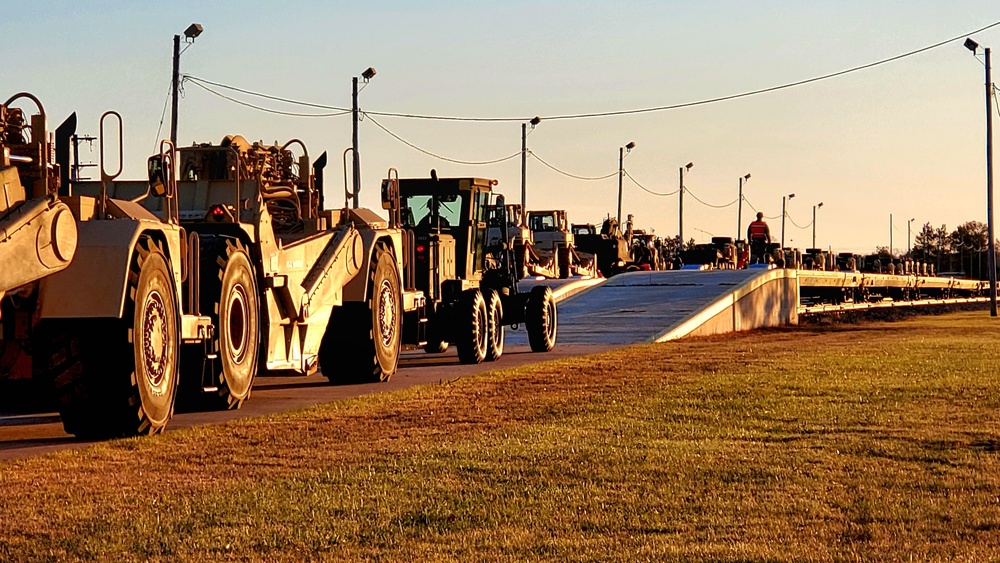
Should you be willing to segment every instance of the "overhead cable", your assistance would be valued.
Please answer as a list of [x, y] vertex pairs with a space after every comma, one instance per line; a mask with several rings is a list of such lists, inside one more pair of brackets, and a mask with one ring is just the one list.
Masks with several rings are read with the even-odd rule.
[[199, 82], [191, 80], [191, 83], [217, 96], [240, 105], [268, 113], [287, 116], [300, 117], [323, 118], [343, 115], [351, 112], [350, 110], [340, 111], [329, 113], [305, 113], [281, 111], [263, 107], [236, 99], [221, 93]]
[[366, 111], [364, 113], [368, 121], [370, 121], [383, 131], [395, 139], [409, 147], [431, 157], [448, 162], [466, 165], [486, 165], [500, 163], [514, 158], [522, 154], [520, 150], [508, 156], [491, 160], [481, 161], [468, 161], [451, 158], [439, 155], [422, 148], [402, 138], [385, 127], [372, 117]]
[[575, 179], [587, 181], [594, 181], [608, 179], [620, 173], [616, 171], [606, 175], [594, 177], [590, 177], [575, 175], [564, 171], [556, 167], [544, 160], [532, 151], [529, 148], [528, 154], [552, 170], [562, 175]]
[[641, 189], [650, 194], [656, 196], [671, 196], [676, 194], [680, 191], [678, 189], [671, 192], [663, 193], [654, 191], [647, 188], [640, 183], [633, 177], [629, 173], [626, 169], [624, 172], [625, 176], [629, 178], [631, 182], [632, 182]]
[[[791, 88], [837, 77], [886, 64], [938, 48], [971, 35], [985, 31], [1000, 25], [1000, 20], [981, 28], [917, 49], [898, 55], [839, 71], [801, 80], [750, 91], [690, 102], [644, 108], [601, 112], [540, 116], [542, 120], [565, 120], [630, 115], [664, 111], [692, 107], [743, 98]], [[368, 114], [377, 116], [431, 120], [481, 122], [528, 122], [533, 117], [470, 117], [448, 116], [393, 112], [369, 111]], [[347, 109], [286, 99], [196, 78], [200, 82], [282, 102], [326, 109], [346, 110]]]
[[720, 209], [724, 208], [729, 207], [737, 203], [739, 200], [738, 198], [724, 205], [716, 205], [710, 204], [697, 197], [689, 188], [685, 188], [685, 192], [698, 202], [708, 207], [713, 208]]

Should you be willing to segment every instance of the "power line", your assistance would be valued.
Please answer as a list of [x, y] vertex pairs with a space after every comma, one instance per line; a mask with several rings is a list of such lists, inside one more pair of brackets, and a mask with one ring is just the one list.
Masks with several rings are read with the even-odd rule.
[[575, 179], [587, 181], [592, 181], [608, 179], [618, 174], [620, 172], [616, 171], [603, 176], [593, 177], [588, 177], [576, 175], [566, 172], [552, 165], [540, 157], [529, 149], [528, 154], [533, 157], [547, 167], [556, 172], [562, 175]]
[[350, 110], [339, 111], [331, 113], [316, 114], [292, 112], [281, 111], [263, 107], [236, 99], [216, 91], [202, 83], [192, 80], [191, 83], [219, 97], [243, 106], [269, 113], [286, 116], [301, 117], [321, 118], [338, 116], [351, 113]]
[[321, 109], [333, 110], [345, 112], [350, 112], [352, 109], [326, 105], [300, 101], [256, 92], [241, 88], [207, 80], [187, 74], [182, 74], [183, 81], [189, 81], [207, 84], [218, 87], [235, 91], [254, 96], [290, 104]]
[[168, 84], [167, 92], [163, 108], [161, 112], [161, 117], [155, 139], [154, 144], [154, 151], [159, 151], [158, 147], [160, 140], [160, 133], [162, 129], [163, 123], [165, 119], [165, 113], [169, 103], [172, 89], [172, 82]]
[[[791, 88], [825, 80], [883, 65], [941, 47], [947, 44], [984, 31], [1000, 25], [1000, 20], [981, 28], [917, 49], [898, 55], [832, 73], [770, 87], [734, 94], [690, 102], [635, 109], [588, 113], [541, 116], [542, 120], [566, 120], [640, 114], [692, 107], [753, 96]], [[371, 111], [367, 114], [376, 116], [431, 120], [478, 122], [527, 122], [532, 117], [469, 117], [426, 115], [408, 113]], [[202, 82], [252, 95], [289, 103], [325, 109], [345, 110], [345, 108], [302, 102], [255, 92], [201, 79], [195, 79]]]
[[652, 195], [657, 196], [671, 196], [677, 194], [679, 191], [679, 189], [666, 193], [657, 192], [649, 189], [644, 186], [631, 176], [627, 170], [624, 171], [625, 176], [629, 178], [633, 183], [641, 189]]
[[787, 213], [785, 214], [789, 222], [791, 222], [793, 226], [803, 230], [808, 228], [812, 226], [812, 221], [811, 221], [807, 224], [805, 226], [801, 226], [796, 223], [792, 218], [790, 214]]
[[708, 207], [720, 209], [732, 206], [738, 202], [738, 198], [724, 205], [716, 205], [710, 204], [702, 200], [695, 195], [691, 190], [686, 188], [685, 190], [687, 194], [700, 203]]
[[[749, 201], [749, 200], [745, 195], [743, 199], [747, 204], [755, 213], [760, 211]], [[781, 217], [781, 215], [777, 215], [773, 216], [764, 216], [765, 219], [774, 220], [772, 219], [777, 219]]]
[[514, 158], [521, 155], [521, 151], [516, 152], [508, 156], [496, 159], [484, 161], [465, 161], [451, 158], [439, 155], [422, 148], [402, 138], [385, 127], [372, 117], [366, 112], [362, 112], [367, 118], [370, 121], [383, 131], [395, 139], [409, 147], [419, 152], [437, 159], [453, 163], [468, 165], [486, 165], [500, 163]]

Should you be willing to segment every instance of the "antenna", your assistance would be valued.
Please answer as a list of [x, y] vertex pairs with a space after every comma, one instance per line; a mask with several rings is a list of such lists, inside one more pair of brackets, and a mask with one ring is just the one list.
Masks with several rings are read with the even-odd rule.
[[87, 142], [92, 152], [93, 150], [93, 143], [97, 138], [90, 135], [85, 135], [81, 136], [73, 134], [71, 138], [73, 145], [73, 163], [71, 169], [71, 181], [75, 182], [84, 180], [88, 180], [91, 178], [83, 178], [79, 175], [83, 168], [98, 166], [94, 162], [80, 163], [79, 156], [79, 146], [81, 141]]

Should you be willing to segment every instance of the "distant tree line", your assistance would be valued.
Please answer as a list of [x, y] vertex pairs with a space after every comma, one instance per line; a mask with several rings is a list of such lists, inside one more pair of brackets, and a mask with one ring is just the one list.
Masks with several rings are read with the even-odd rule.
[[[987, 256], [988, 248], [988, 232], [986, 224], [976, 221], [967, 221], [949, 233], [946, 224], [936, 228], [929, 223], [925, 223], [920, 231], [916, 234], [912, 248], [904, 257], [934, 265], [935, 272], [960, 272], [969, 277], [981, 279], [988, 278]], [[878, 247], [875, 253], [887, 258], [891, 255], [887, 247]]]

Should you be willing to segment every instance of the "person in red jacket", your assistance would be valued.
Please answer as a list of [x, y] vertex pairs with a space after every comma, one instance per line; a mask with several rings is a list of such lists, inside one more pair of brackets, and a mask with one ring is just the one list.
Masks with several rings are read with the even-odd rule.
[[756, 220], [750, 223], [747, 232], [747, 237], [750, 245], [751, 253], [751, 263], [764, 263], [766, 248], [771, 241], [771, 237], [768, 225], [763, 219], [763, 213], [758, 211]]

